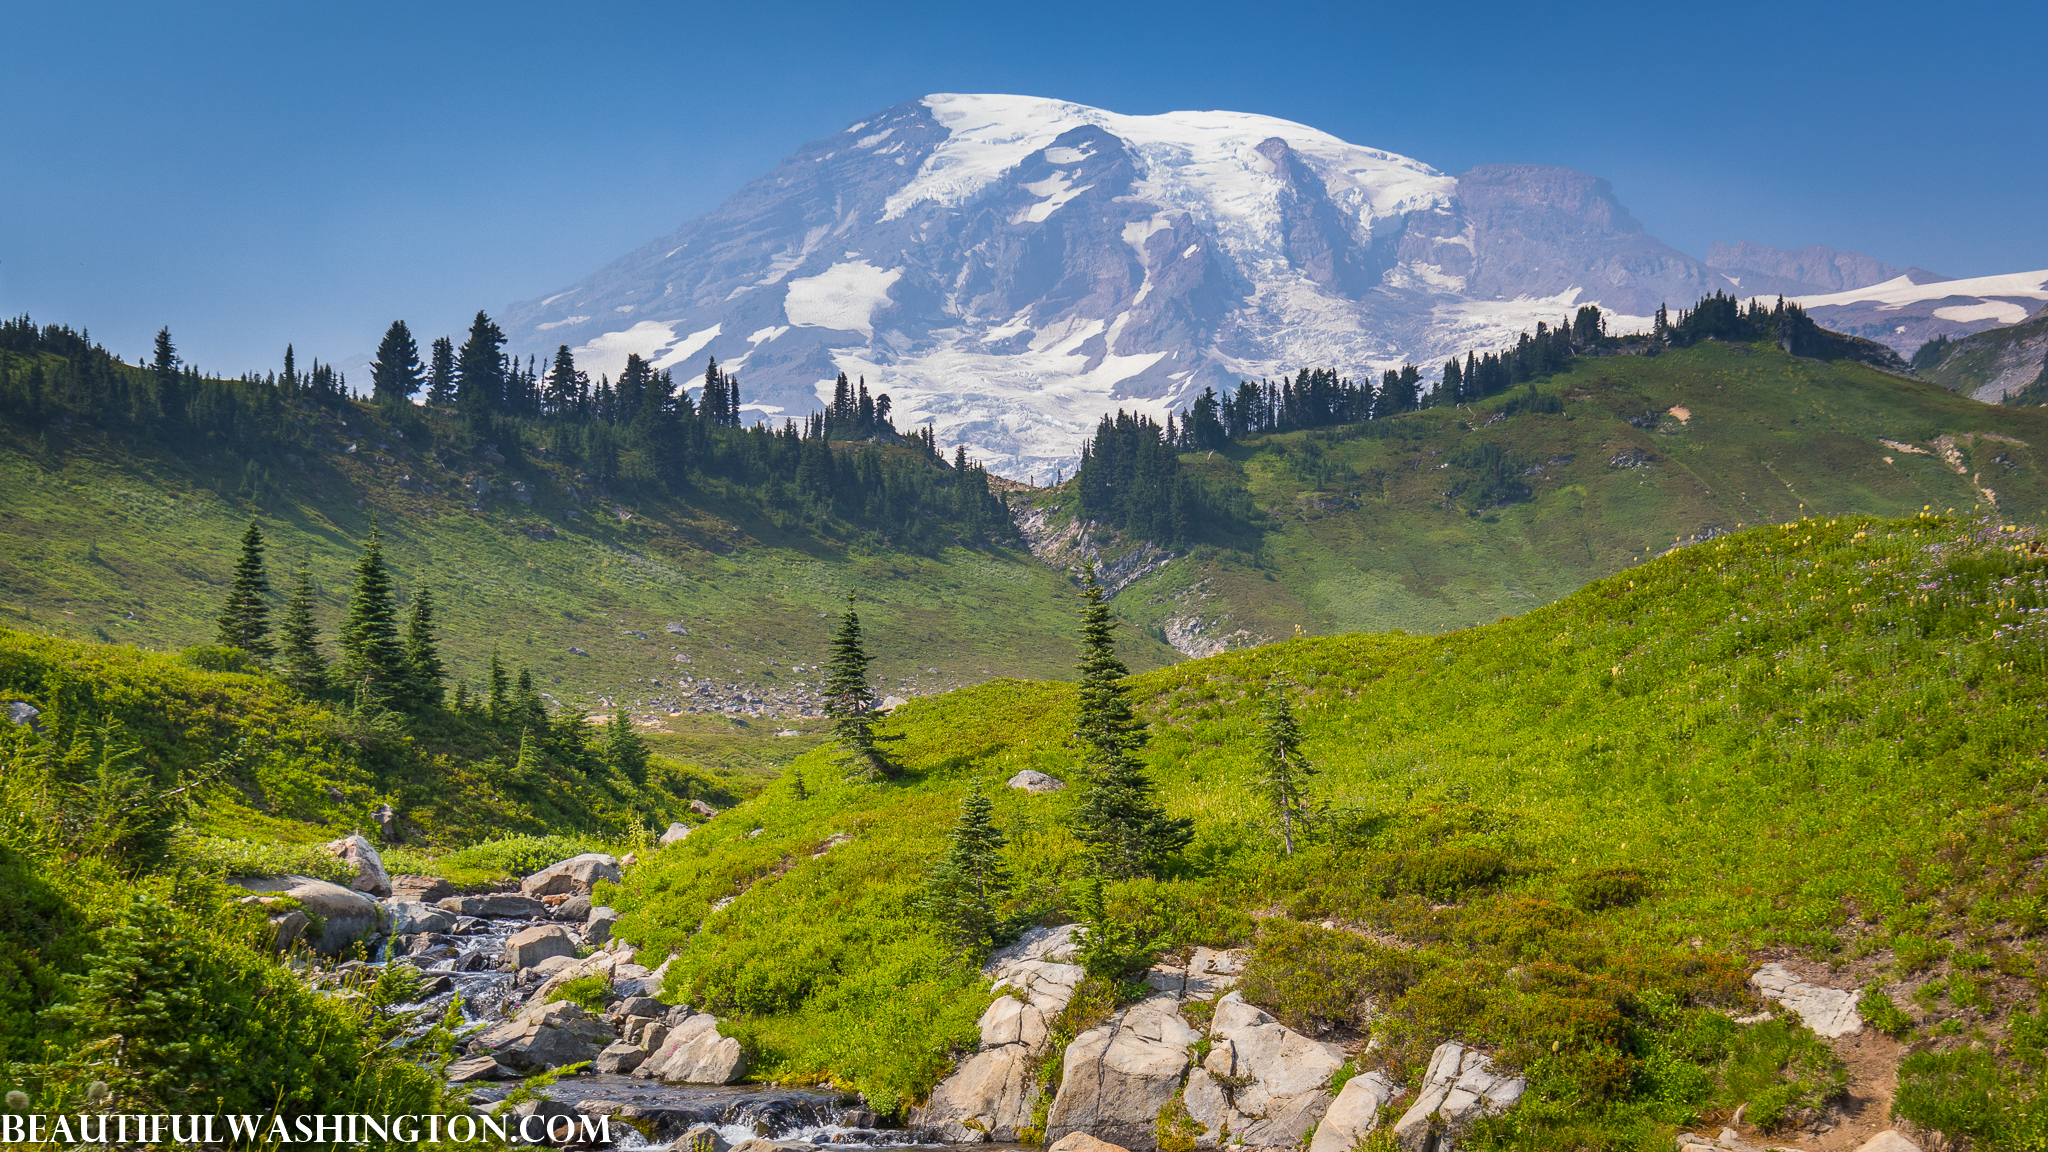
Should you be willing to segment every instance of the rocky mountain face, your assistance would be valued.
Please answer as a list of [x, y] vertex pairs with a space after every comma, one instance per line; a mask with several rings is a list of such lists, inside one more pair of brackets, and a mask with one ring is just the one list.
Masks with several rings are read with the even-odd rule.
[[1716, 242], [1710, 246], [1705, 263], [1731, 285], [1745, 295], [1814, 295], [1867, 287], [1910, 273], [1919, 284], [1948, 278], [1920, 269], [1900, 269], [1860, 253], [1841, 251], [1818, 244], [1790, 251], [1743, 240], [1732, 245]]
[[[589, 372], [615, 375], [632, 352], [693, 378], [711, 356], [740, 377], [746, 409], [764, 418], [799, 417], [818, 408], [841, 370], [890, 395], [899, 427], [933, 423], [943, 444], [963, 443], [1002, 475], [1047, 480], [1075, 463], [1080, 443], [1104, 412], [1129, 408], [1159, 417], [1185, 408], [1202, 389], [1317, 364], [1357, 375], [1511, 343], [1518, 332], [1592, 302], [1609, 312], [1611, 331], [1645, 327], [1659, 302], [1676, 308], [1737, 279], [1651, 238], [1602, 180], [1563, 168], [1495, 164], [1455, 176], [1285, 120], [1226, 111], [1127, 116], [1067, 102], [1018, 96], [942, 94], [907, 102], [803, 147], [713, 211], [546, 298], [514, 305], [501, 317], [515, 352], [546, 355], [566, 343]], [[1741, 244], [1728, 251], [1826, 288], [1884, 267], [1854, 254], [1783, 253]]]

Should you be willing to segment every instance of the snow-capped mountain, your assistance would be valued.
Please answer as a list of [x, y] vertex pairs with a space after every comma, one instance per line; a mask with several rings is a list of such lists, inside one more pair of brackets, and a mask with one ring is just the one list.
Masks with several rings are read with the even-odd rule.
[[1910, 358], [1921, 344], [1938, 336], [1957, 337], [2015, 324], [2040, 311], [2048, 300], [2048, 270], [1960, 279], [1938, 276], [1917, 268], [1878, 283], [1862, 285], [1836, 292], [1792, 297], [1823, 327], [1876, 340]]
[[1358, 374], [1511, 342], [1517, 332], [1591, 302], [1611, 313], [1611, 331], [1645, 326], [1660, 301], [1682, 307], [1731, 278], [1649, 237], [1601, 180], [1562, 168], [1501, 165], [1449, 176], [1413, 159], [1349, 143], [1299, 123], [1236, 112], [1185, 112], [1136, 117], [1051, 99], [946, 93], [908, 102], [806, 146], [713, 211], [554, 295], [511, 307], [501, 319], [516, 352], [545, 355], [567, 343], [588, 372], [616, 374], [630, 352], [694, 377], [710, 355], [739, 376], [746, 407], [769, 417], [797, 417], [818, 408], [841, 370], [892, 396], [898, 427], [933, 423], [942, 444], [961, 443], [1003, 475], [1046, 479], [1075, 462], [1079, 443], [1105, 411], [1134, 408], [1163, 418], [1209, 386], [1316, 365]]

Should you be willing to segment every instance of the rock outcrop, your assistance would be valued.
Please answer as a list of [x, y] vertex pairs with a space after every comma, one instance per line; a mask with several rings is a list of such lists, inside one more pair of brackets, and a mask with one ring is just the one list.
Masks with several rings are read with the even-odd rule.
[[1767, 963], [1751, 976], [1750, 982], [1763, 997], [1784, 1004], [1818, 1035], [1829, 1039], [1852, 1035], [1862, 1031], [1863, 1023], [1857, 1008], [1861, 992], [1834, 989], [1804, 981], [1788, 969], [1777, 963]]
[[1190, 1114], [1205, 1127], [1202, 1141], [1214, 1146], [1224, 1141], [1259, 1148], [1295, 1148], [1323, 1117], [1331, 1102], [1327, 1083], [1344, 1062], [1343, 1052], [1295, 1032], [1231, 991], [1218, 1003], [1210, 1028], [1211, 1045], [1201, 1067], [1190, 1074], [1183, 1098]]
[[313, 950], [325, 956], [338, 956], [358, 942], [367, 943], [375, 936], [390, 929], [390, 914], [384, 906], [366, 894], [329, 882], [301, 876], [235, 878], [232, 883], [256, 893], [281, 895], [296, 901], [321, 926], [318, 935], [304, 941]]
[[1049, 1112], [1046, 1136], [1053, 1140], [1082, 1131], [1135, 1152], [1150, 1152], [1157, 1147], [1156, 1123], [1159, 1112], [1178, 1092], [1189, 1061], [1188, 1049], [1200, 1036], [1178, 1013], [1178, 998], [1170, 993], [1156, 993], [1117, 1014], [1110, 1021], [1079, 1036], [1065, 1051], [1061, 1089]]
[[1073, 950], [1073, 925], [1057, 929], [1033, 929], [1018, 941], [992, 955], [982, 971], [993, 979], [992, 990], [1003, 992], [980, 1018], [980, 1048], [934, 1091], [928, 1105], [913, 1118], [918, 1126], [934, 1130], [944, 1142], [1019, 1141], [1021, 1131], [1030, 1125], [1039, 1094], [1032, 1073], [1045, 1048], [1049, 1027], [1064, 1009], [1084, 974], [1080, 967], [1066, 962]]
[[615, 857], [600, 853], [586, 853], [553, 864], [525, 878], [521, 884], [521, 894], [530, 897], [557, 895], [590, 895], [597, 881], [619, 882], [623, 877], [623, 871]]
[[1006, 783], [1008, 788], [1034, 793], [1047, 793], [1063, 790], [1067, 786], [1064, 782], [1043, 772], [1030, 769], [1024, 769], [1008, 779]]
[[347, 885], [350, 889], [378, 897], [391, 896], [392, 883], [375, 848], [360, 834], [353, 835], [325, 844], [325, 851], [339, 859], [355, 871]]
[[718, 1032], [716, 1019], [706, 1012], [688, 1016], [669, 1031], [660, 1045], [635, 1072], [637, 1076], [660, 1079], [672, 1083], [721, 1085], [735, 1083], [744, 1077], [748, 1066], [744, 1052], [737, 1039], [723, 1036]]
[[1379, 1114], [1399, 1093], [1398, 1089], [1382, 1072], [1374, 1071], [1356, 1075], [1346, 1082], [1319, 1122], [1308, 1152], [1345, 1152], [1378, 1126]]
[[460, 916], [499, 919], [535, 919], [547, 915], [547, 908], [540, 900], [520, 895], [499, 893], [479, 896], [456, 896], [444, 898], [436, 903], [437, 907]]
[[610, 1027], [581, 1007], [565, 1001], [529, 1008], [514, 1019], [486, 1030], [472, 1044], [473, 1054], [491, 1056], [497, 1063], [525, 1074], [572, 1063], [593, 1060], [614, 1037]]
[[507, 962], [515, 969], [532, 968], [544, 960], [556, 957], [575, 957], [576, 943], [565, 929], [551, 925], [537, 925], [517, 933], [508, 939], [505, 950]]
[[1441, 1044], [1434, 1052], [1415, 1100], [1394, 1126], [1393, 1133], [1404, 1152], [1452, 1152], [1456, 1141], [1475, 1119], [1507, 1111], [1526, 1090], [1526, 1080], [1493, 1072], [1489, 1058], [1455, 1041]]

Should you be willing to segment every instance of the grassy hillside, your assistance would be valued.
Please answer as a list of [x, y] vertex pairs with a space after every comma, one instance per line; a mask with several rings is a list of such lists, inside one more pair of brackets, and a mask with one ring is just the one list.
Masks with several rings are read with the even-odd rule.
[[[1742, 978], [1760, 957], [1802, 957], [1875, 990], [1865, 1015], [1913, 1043], [1897, 1097], [1905, 1116], [1989, 1147], [2034, 1146], [2048, 1121], [2037, 1102], [2045, 825], [2034, 803], [2048, 750], [2041, 611], [2048, 608], [2048, 547], [2009, 522], [1932, 514], [1913, 519], [1789, 519], [1672, 552], [1515, 618], [1442, 635], [1312, 638], [1185, 663], [1129, 681], [1153, 734], [1147, 757], [1170, 814], [1197, 819], [1195, 843], [1167, 877], [1111, 887], [1110, 908], [1174, 943], [1253, 946], [1247, 989], [1279, 1018], [1330, 1040], [1383, 1042], [1358, 1063], [1384, 1066], [1412, 1087], [1433, 1045], [1452, 1036], [1484, 1045], [1531, 1078], [1532, 1095], [1473, 1146], [1661, 1149], [1678, 1128], [1725, 1121], [1746, 1103], [1745, 1123], [1792, 1141], [1849, 1079], [1839, 1053], [1791, 1022], [1731, 1023], [1753, 1009]], [[885, 725], [910, 772], [890, 784], [838, 785], [828, 750], [798, 760], [812, 795], [779, 784], [641, 865], [609, 899], [625, 910], [624, 936], [676, 956], [670, 993], [730, 1015], [764, 1078], [849, 1083], [886, 1106], [923, 1095], [971, 1035], [986, 994], [917, 910], [918, 886], [972, 782], [995, 796], [1023, 915], [1052, 923], [1074, 916], [1085, 871], [1066, 823], [1080, 792], [1070, 686], [1002, 681], [910, 704]], [[1286, 858], [1251, 778], [1258, 700], [1277, 690], [1296, 703], [1326, 814], [1309, 848]], [[1937, 470], [1876, 464], [1844, 477], [1842, 493], [1945, 484]], [[1077, 786], [1050, 796], [1008, 791], [1001, 782], [1022, 767], [1052, 772]], [[1677, 458], [1692, 427], [1651, 443]], [[1800, 391], [1820, 416], [1840, 398]], [[1797, 506], [1756, 492], [1765, 514]]]
[[[301, 560], [311, 564], [330, 636], [347, 600], [347, 575], [375, 516], [403, 592], [433, 587], [454, 674], [477, 681], [494, 648], [513, 666], [529, 666], [550, 697], [588, 707], [620, 697], [654, 715], [685, 708], [680, 678], [711, 685], [722, 699], [743, 688], [763, 699], [802, 699], [817, 677], [795, 669], [823, 658], [831, 623], [851, 593], [859, 599], [885, 690], [908, 696], [995, 677], [1060, 675], [1072, 650], [1073, 594], [1068, 583], [1019, 548], [898, 548], [860, 534], [822, 531], [713, 485], [681, 499], [652, 484], [597, 484], [538, 442], [482, 442], [450, 416], [340, 402], [301, 407], [291, 442], [223, 443], [200, 436], [165, 442], [120, 427], [111, 432], [65, 415], [0, 421], [0, 623], [46, 635], [174, 650], [210, 639], [240, 530], [254, 516], [268, 536], [274, 586]], [[1126, 657], [1148, 668], [1176, 658], [1173, 651], [1139, 636]]]
[[[1995, 407], [1850, 361], [1825, 362], [1788, 356], [1773, 346], [1708, 342], [1656, 356], [1583, 357], [1547, 381], [1467, 406], [1426, 410], [1364, 425], [1282, 434], [1183, 459], [1193, 475], [1248, 490], [1265, 516], [1263, 542], [1255, 554], [1199, 546], [1130, 584], [1116, 599], [1118, 611], [1156, 639], [1185, 636], [1184, 650], [1213, 651], [1292, 637], [1369, 630], [1445, 631], [1520, 613], [1688, 541], [1809, 515], [1907, 515], [1924, 508], [1988, 511], [2033, 524], [2048, 510], [2048, 413]], [[1038, 494], [1048, 537], [1070, 526], [1074, 502], [1068, 489]], [[1130, 545], [1109, 539], [1105, 554], [1118, 555]]]

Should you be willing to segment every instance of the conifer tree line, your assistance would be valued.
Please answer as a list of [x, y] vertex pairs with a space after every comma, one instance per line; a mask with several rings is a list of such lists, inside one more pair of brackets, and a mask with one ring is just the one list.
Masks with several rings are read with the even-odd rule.
[[264, 557], [267, 546], [258, 522], [252, 520], [244, 533], [229, 590], [216, 621], [215, 645], [238, 650], [303, 695], [334, 701], [361, 711], [388, 712], [417, 721], [444, 714], [519, 736], [521, 762], [535, 768], [541, 759], [591, 776], [609, 770], [643, 785], [650, 752], [621, 706], [615, 709], [600, 744], [593, 744], [588, 714], [568, 705], [551, 714], [527, 668], [512, 674], [494, 651], [482, 691], [472, 693], [465, 682], [457, 681], [452, 702], [447, 693], [448, 670], [439, 654], [433, 595], [425, 585], [413, 592], [401, 622], [398, 585], [383, 555], [383, 535], [374, 525], [353, 571], [347, 608], [330, 653], [314, 618], [316, 596], [309, 570], [303, 563], [294, 570], [275, 636], [270, 625], [270, 587]]
[[[616, 378], [590, 379], [564, 344], [548, 363], [507, 357], [504, 332], [481, 311], [461, 338], [437, 337], [425, 349], [405, 321], [393, 321], [378, 344], [368, 404], [421, 452], [443, 444], [465, 452], [485, 446], [574, 465], [602, 486], [709, 496], [761, 506], [778, 518], [819, 527], [842, 525], [877, 534], [885, 544], [911, 547], [1013, 540], [1016, 528], [984, 469], [957, 452], [949, 464], [929, 427], [906, 436], [893, 426], [891, 399], [841, 375], [826, 410], [776, 426], [746, 419], [740, 380], [708, 357], [701, 379], [682, 381], [635, 353]], [[196, 442], [242, 457], [237, 494], [262, 501], [279, 495], [269, 476], [289, 452], [310, 455], [328, 447], [321, 425], [361, 409], [338, 371], [317, 362], [302, 371], [288, 345], [281, 371], [220, 380], [181, 360], [168, 330], [158, 332], [151, 364], [128, 366], [82, 333], [56, 325], [38, 327], [24, 316], [0, 323], [0, 411], [34, 423], [60, 414], [185, 447]]]

